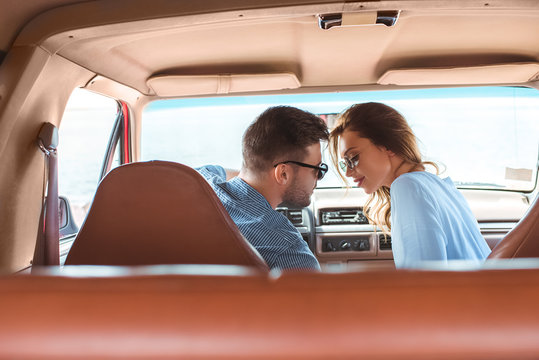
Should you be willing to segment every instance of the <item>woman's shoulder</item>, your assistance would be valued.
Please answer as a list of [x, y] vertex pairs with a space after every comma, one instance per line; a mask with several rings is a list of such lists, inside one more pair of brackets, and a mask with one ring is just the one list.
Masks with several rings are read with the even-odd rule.
[[450, 177], [442, 178], [435, 174], [425, 171], [417, 171], [403, 174], [396, 178], [390, 188], [391, 193], [398, 192], [400, 193], [414, 191], [417, 193], [430, 194], [432, 198], [437, 196], [442, 193], [447, 194], [456, 192], [457, 190], [453, 182]]
[[401, 194], [406, 193], [410, 195], [415, 194], [422, 197], [432, 197], [447, 186], [441, 178], [435, 174], [425, 171], [415, 171], [407, 173], [401, 175], [395, 179], [390, 188], [391, 194]]
[[439, 194], [443, 185], [441, 185], [442, 180], [437, 175], [424, 171], [418, 171], [401, 174], [393, 183], [390, 188], [390, 193], [392, 201], [392, 208], [400, 208], [410, 212], [412, 207], [416, 207], [422, 211], [428, 208], [437, 206]]
[[428, 184], [433, 182], [437, 183], [442, 180], [436, 175], [426, 171], [415, 171], [402, 174], [395, 179], [392, 184], [391, 187], [395, 186], [400, 188], [403, 187], [419, 187], [428, 186]]

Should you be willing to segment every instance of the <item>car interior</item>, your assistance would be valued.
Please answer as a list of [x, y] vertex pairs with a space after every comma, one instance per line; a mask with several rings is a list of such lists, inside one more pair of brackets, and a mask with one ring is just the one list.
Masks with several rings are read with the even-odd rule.
[[[497, 359], [535, 359], [539, 354], [539, 201], [539, 2], [526, 0], [492, 1], [356, 1], [296, 0], [235, 1], [49, 0], [22, 2], [5, 0], [0, 16], [0, 235], [0, 359], [240, 358]], [[427, 159], [441, 164], [441, 177], [451, 177], [469, 205], [492, 252], [485, 262], [426, 262], [416, 270], [395, 269], [389, 234], [369, 223], [363, 208], [368, 194], [340, 179], [323, 145], [323, 158], [331, 169], [315, 189], [308, 208], [277, 208], [298, 230], [321, 265], [321, 272], [271, 270], [240, 232], [207, 182], [193, 169], [210, 163], [237, 170], [241, 167], [241, 137], [246, 127], [268, 106], [293, 105], [319, 115], [331, 128], [342, 111], [352, 104], [370, 101], [387, 103], [403, 113], [415, 131]], [[71, 188], [83, 188], [85, 197], [70, 193]], [[93, 156], [99, 159], [91, 168], [85, 161]], [[89, 174], [91, 187], [80, 177]]]

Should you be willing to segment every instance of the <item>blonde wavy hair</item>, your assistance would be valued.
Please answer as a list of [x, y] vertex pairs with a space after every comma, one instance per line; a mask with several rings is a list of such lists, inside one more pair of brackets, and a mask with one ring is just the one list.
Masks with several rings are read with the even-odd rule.
[[[393, 108], [381, 103], [371, 102], [369, 103], [355, 104], [341, 114], [329, 137], [329, 147], [332, 161], [340, 176], [348, 186], [348, 181], [338, 165], [339, 159], [339, 138], [346, 131], [356, 132], [361, 137], [369, 139], [375, 146], [383, 147], [391, 151], [404, 160], [404, 164], [414, 164], [413, 169], [425, 170], [425, 165], [432, 165], [436, 170], [436, 174], [440, 173], [436, 163], [422, 160], [417, 144], [417, 139], [404, 117]], [[370, 195], [363, 208], [365, 215], [372, 225], [379, 226], [386, 235], [391, 229], [391, 210], [390, 187], [383, 186]]]

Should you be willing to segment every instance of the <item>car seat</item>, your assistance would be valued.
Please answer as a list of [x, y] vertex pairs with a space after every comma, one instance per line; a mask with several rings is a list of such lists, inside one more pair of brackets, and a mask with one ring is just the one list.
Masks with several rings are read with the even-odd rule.
[[242, 235], [211, 187], [199, 173], [191, 168], [177, 163], [161, 161], [151, 161], [126, 164], [114, 169], [100, 182], [87, 217], [80, 230], [66, 259], [65, 265], [124, 265], [189, 264], [218, 264], [251, 266], [267, 272], [268, 266], [260, 255]]
[[521, 219], [511, 231], [507, 233], [505, 237], [494, 247], [487, 259], [521, 258], [539, 257], [539, 196], [536, 196], [530, 207]]

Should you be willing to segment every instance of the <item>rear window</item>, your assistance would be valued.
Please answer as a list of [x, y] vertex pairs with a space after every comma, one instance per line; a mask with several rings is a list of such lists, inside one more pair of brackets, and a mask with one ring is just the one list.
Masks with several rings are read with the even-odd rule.
[[[424, 159], [438, 163], [443, 171], [442, 176], [450, 176], [459, 188], [481, 188], [532, 191], [536, 185], [539, 143], [539, 91], [523, 87], [470, 87], [460, 88], [357, 92], [342, 92], [265, 96], [223, 97], [190, 99], [159, 100], [148, 105], [143, 113], [141, 152], [142, 160], [160, 159], [179, 162], [194, 167], [210, 164], [217, 164], [226, 168], [239, 169], [242, 163], [241, 140], [244, 131], [255, 118], [269, 106], [284, 105], [294, 106], [323, 116], [331, 129], [337, 115], [353, 104], [372, 101], [381, 102], [393, 107], [403, 114], [416, 134]], [[343, 184], [333, 168], [324, 179], [318, 183], [318, 187], [343, 187]], [[326, 148], [324, 155], [327, 163], [331, 166]]]

